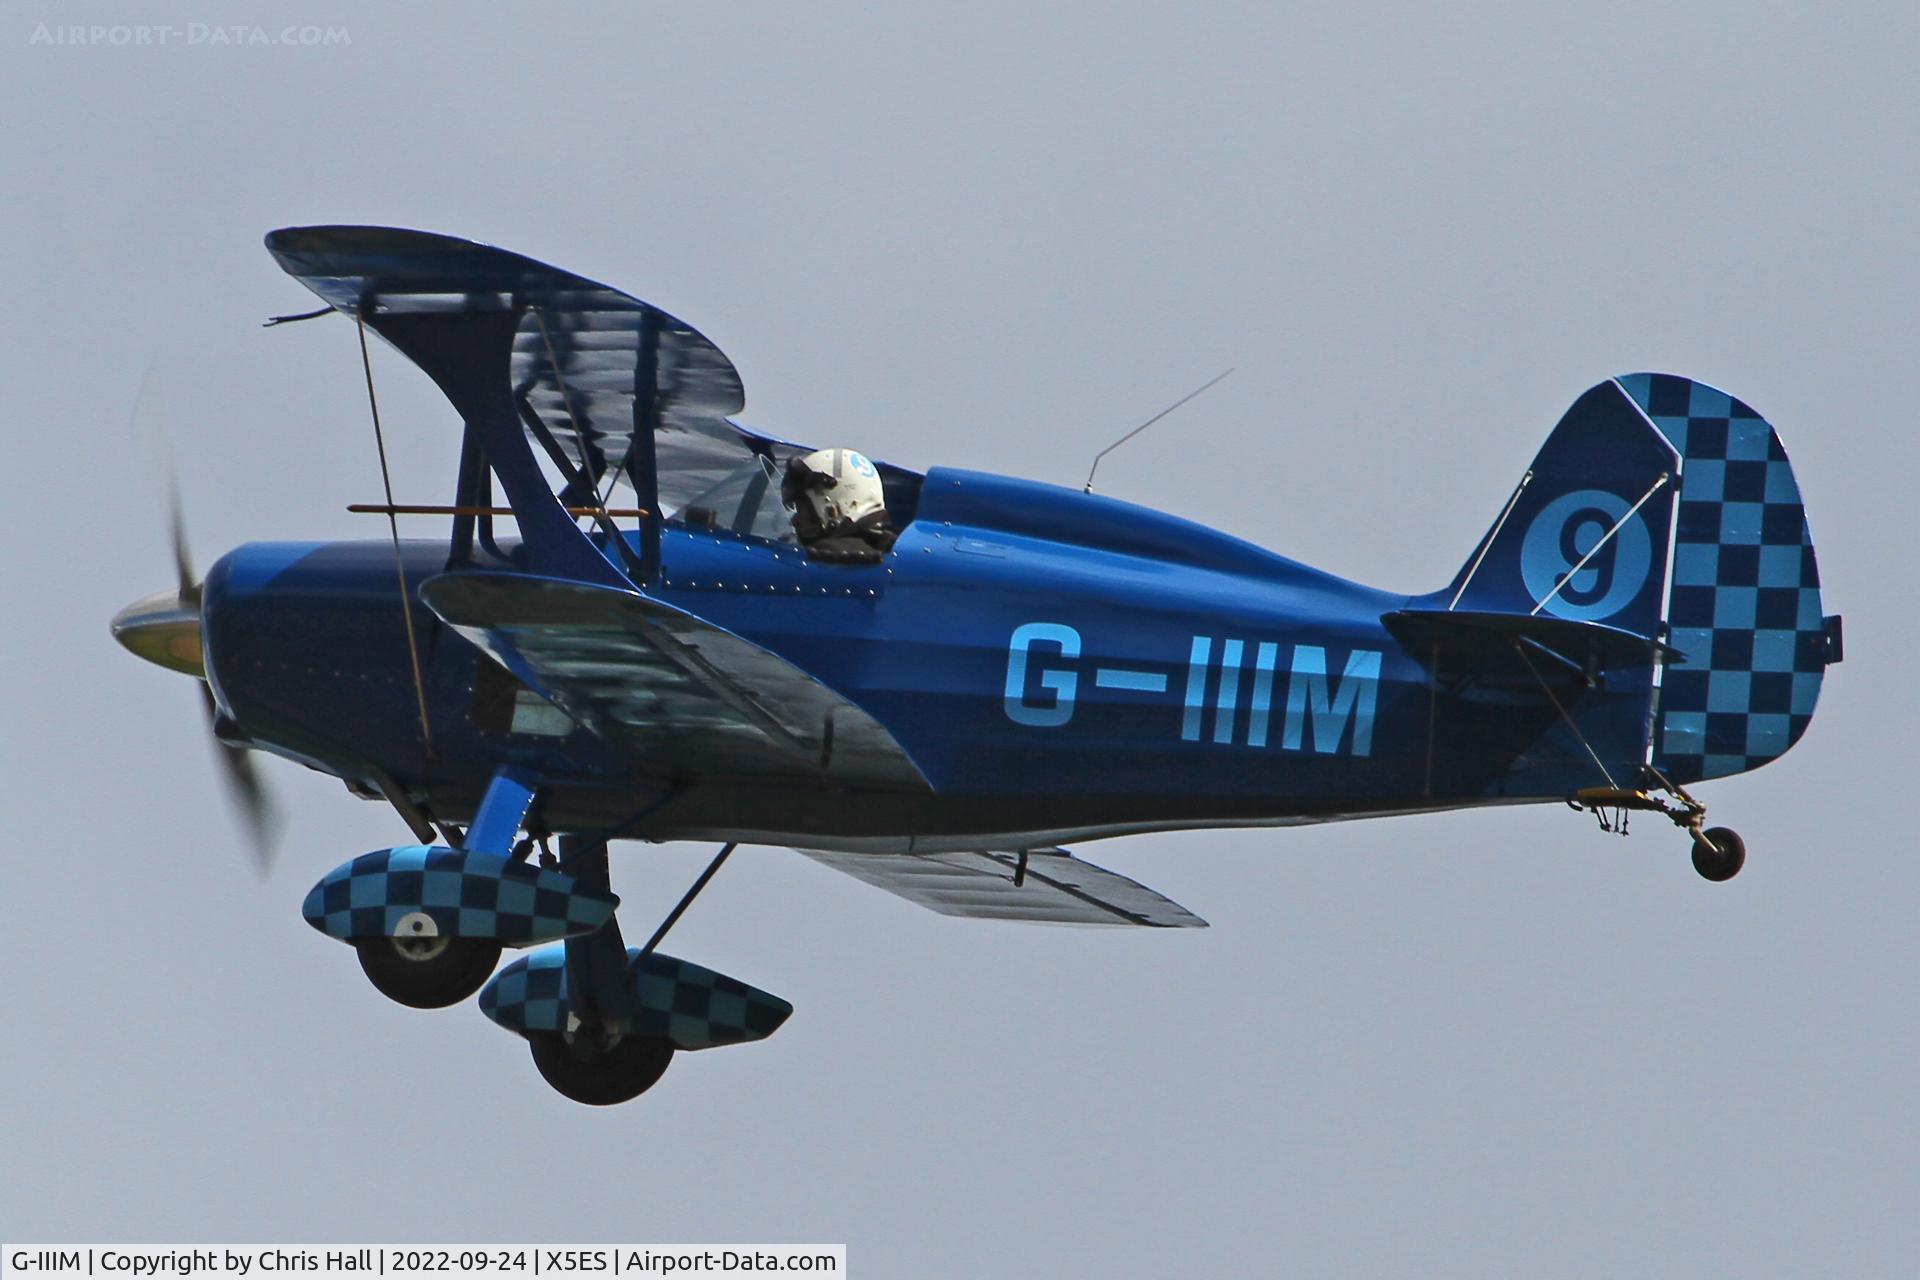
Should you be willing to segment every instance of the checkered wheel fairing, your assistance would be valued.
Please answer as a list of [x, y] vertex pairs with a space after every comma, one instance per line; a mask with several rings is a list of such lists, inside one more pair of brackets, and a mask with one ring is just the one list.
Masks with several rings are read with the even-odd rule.
[[368, 853], [334, 869], [309, 891], [302, 912], [309, 924], [332, 937], [350, 942], [397, 936], [404, 918], [421, 912], [432, 920], [436, 936], [487, 939], [518, 948], [594, 931], [611, 918], [619, 900], [615, 895], [583, 885], [558, 870], [537, 868], [499, 855], [437, 846], [406, 845]]
[[1652, 763], [1671, 780], [1681, 784], [1748, 771], [1782, 755], [1801, 737], [1812, 718], [1825, 667], [1836, 658], [1835, 638], [1823, 613], [1817, 564], [1798, 485], [1778, 436], [1757, 412], [1725, 392], [1677, 375], [1638, 373], [1617, 380], [1683, 457], [1667, 617], [1671, 645], [1686, 656], [1665, 668]]
[[[667, 1039], [680, 1049], [693, 1050], [763, 1039], [785, 1022], [793, 1007], [783, 999], [706, 968], [656, 952], [643, 958], [639, 949], [628, 950], [627, 991], [631, 1010], [620, 1026], [622, 1033]], [[519, 1034], [563, 1031], [568, 1015], [565, 947], [547, 947], [514, 961], [499, 972], [479, 994], [481, 1012], [498, 1024]]]

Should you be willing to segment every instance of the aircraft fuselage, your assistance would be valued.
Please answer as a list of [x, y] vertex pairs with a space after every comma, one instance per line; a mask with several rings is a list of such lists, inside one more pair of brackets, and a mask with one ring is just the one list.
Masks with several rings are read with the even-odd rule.
[[[221, 560], [208, 576], [205, 627], [209, 674], [230, 726], [253, 744], [361, 783], [386, 774], [441, 821], [466, 821], [494, 768], [508, 762], [532, 767], [547, 781], [547, 820], [557, 828], [597, 827], [641, 838], [721, 838], [866, 848], [978, 848], [983, 840], [1026, 845], [1166, 828], [1282, 823], [1565, 796], [1575, 747], [1552, 741], [1535, 694], [1484, 690], [1505, 712], [1483, 729], [1436, 717], [1434, 680], [1380, 620], [1409, 599], [1344, 581], [1194, 524], [1111, 500], [1001, 477], [937, 470], [928, 475], [915, 517], [881, 565], [814, 562], [795, 545], [670, 524], [664, 530], [661, 574], [647, 592], [765, 647], [861, 705], [896, 737], [932, 785], [928, 788], [846, 787], [770, 752], [766, 768], [738, 776], [676, 776], [670, 766], [639, 772], [625, 753], [573, 726], [414, 603], [433, 753], [424, 752], [390, 543], [248, 544]], [[402, 555], [413, 587], [447, 568], [444, 543], [405, 542]]]

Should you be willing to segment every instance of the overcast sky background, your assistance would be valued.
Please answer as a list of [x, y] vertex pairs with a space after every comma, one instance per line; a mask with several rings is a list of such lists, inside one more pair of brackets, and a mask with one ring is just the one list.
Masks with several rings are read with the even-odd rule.
[[[1742, 4], [1561, 6], [729, 6], [13, 5], [0, 29], [8, 472], [4, 722], [8, 926], [0, 943], [0, 1236], [15, 1240], [845, 1241], [859, 1276], [1280, 1274], [1911, 1275], [1920, 1264], [1913, 800], [1913, 371], [1919, 27], [1915, 9]], [[306, 887], [341, 860], [408, 837], [392, 814], [284, 761], [265, 764], [293, 820], [278, 867], [260, 879], [223, 804], [192, 685], [118, 651], [105, 626], [118, 606], [170, 582], [161, 483], [127, 428], [137, 384], [152, 359], [201, 567], [242, 540], [385, 536], [343, 506], [380, 493], [351, 327], [340, 320], [262, 331], [259, 320], [313, 303], [259, 247], [270, 227], [333, 220], [420, 226], [498, 243], [641, 295], [700, 326], [741, 369], [753, 424], [918, 467], [952, 463], [1077, 484], [1094, 450], [1229, 364], [1238, 374], [1103, 464], [1102, 490], [1199, 519], [1324, 568], [1396, 590], [1436, 589], [1464, 561], [1548, 429], [1580, 390], [1618, 371], [1668, 369], [1727, 387], [1772, 419], [1794, 457], [1847, 648], [1804, 743], [1766, 771], [1703, 788], [1715, 818], [1747, 835], [1747, 871], [1722, 887], [1696, 878], [1682, 836], [1649, 820], [1626, 842], [1557, 807], [1271, 831], [1154, 835], [1082, 848], [1207, 916], [1203, 932], [1053, 930], [937, 917], [779, 850], [743, 850], [675, 931], [673, 951], [791, 998], [797, 1014], [767, 1043], [680, 1057], [653, 1094], [613, 1111], [574, 1107], [543, 1086], [520, 1044], [468, 1007], [422, 1014], [385, 1002], [297, 912]], [[384, 348], [374, 355], [400, 494], [444, 501], [457, 448], [456, 420], [426, 379]], [[629, 845], [615, 854], [630, 936], [670, 905], [710, 851]], [[264, 48], [189, 44], [189, 23], [342, 26], [349, 45]], [[179, 28], [168, 47], [35, 44], [37, 24], [142, 22]]]

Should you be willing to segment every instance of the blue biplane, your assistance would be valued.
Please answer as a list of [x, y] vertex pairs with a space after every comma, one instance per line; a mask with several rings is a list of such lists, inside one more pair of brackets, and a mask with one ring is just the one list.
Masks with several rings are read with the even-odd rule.
[[[1694, 867], [1712, 881], [1738, 872], [1745, 849], [1685, 788], [1773, 761], [1806, 731], [1825, 669], [1841, 657], [1840, 619], [1826, 615], [1799, 490], [1777, 435], [1740, 399], [1684, 377], [1639, 372], [1599, 383], [1573, 403], [1452, 583], [1411, 598], [1354, 584], [1185, 520], [1093, 494], [980, 472], [875, 465], [890, 532], [885, 549], [855, 560], [823, 556], [797, 532], [784, 480], [806, 448], [741, 426], [742, 384], [726, 356], [687, 323], [619, 291], [491, 246], [405, 229], [329, 226], [276, 230], [265, 243], [280, 265], [327, 304], [393, 345], [440, 385], [466, 427], [444, 540], [244, 544], [195, 581], [176, 531], [178, 586], [122, 611], [114, 634], [137, 655], [201, 678], [240, 793], [261, 813], [246, 750], [294, 759], [396, 809], [417, 841], [365, 854], [329, 872], [304, 901], [311, 925], [354, 948], [376, 988], [409, 1006], [442, 1007], [474, 994], [490, 1019], [528, 1039], [540, 1073], [567, 1097], [598, 1105], [632, 1098], [656, 1081], [674, 1053], [767, 1037], [792, 1011], [780, 998], [657, 950], [665, 933], [740, 841], [785, 847], [946, 915], [1107, 925], [1202, 926], [1203, 920], [1148, 888], [1068, 854], [1062, 843], [1183, 828], [1283, 825], [1501, 804], [1566, 801], [1617, 827], [1632, 810], [1654, 811], [1690, 833]], [[721, 852], [643, 947], [625, 945], [608, 884], [608, 841], [720, 841]], [[632, 488], [632, 506], [609, 506], [616, 480]], [[502, 947], [534, 948], [495, 973]]]

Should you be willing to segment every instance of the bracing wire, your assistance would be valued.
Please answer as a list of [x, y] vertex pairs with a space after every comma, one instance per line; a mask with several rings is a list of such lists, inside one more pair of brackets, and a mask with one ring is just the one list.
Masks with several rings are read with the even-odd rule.
[[1671, 476], [1663, 472], [1645, 492], [1566, 573], [1562, 575], [1549, 592], [1531, 610], [1529, 616], [1538, 615], [1546, 606], [1626, 524], [1654, 494], [1670, 481]]
[[[541, 309], [535, 306], [532, 310], [541, 336], [555, 385], [559, 392], [569, 425], [580, 452], [580, 465], [585, 470], [589, 465], [589, 454], [587, 442], [575, 415], [570, 396], [562, 376], [555, 349]], [[608, 527], [612, 528], [611, 517], [607, 515], [606, 499], [595, 484], [591, 488], [595, 504]], [[609, 474], [606, 495], [610, 496], [613, 488], [615, 468], [607, 467]]]
[[1534, 474], [1530, 468], [1523, 475], [1490, 533], [1486, 537], [1466, 574], [1448, 605], [1448, 611], [1452, 611], [1464, 594], [1513, 511], [1524, 491], [1533, 480]]
[[1610, 789], [1619, 790], [1618, 785], [1598, 753], [1526, 653], [1524, 646], [1516, 641], [1515, 650], [1560, 716], [1593, 761]]
[[356, 309], [355, 316], [364, 375], [384, 488], [409, 656], [426, 759], [431, 762], [435, 759], [417, 637], [414, 623], [410, 588], [406, 576], [398, 533], [390, 471], [371, 370], [363, 317]]

